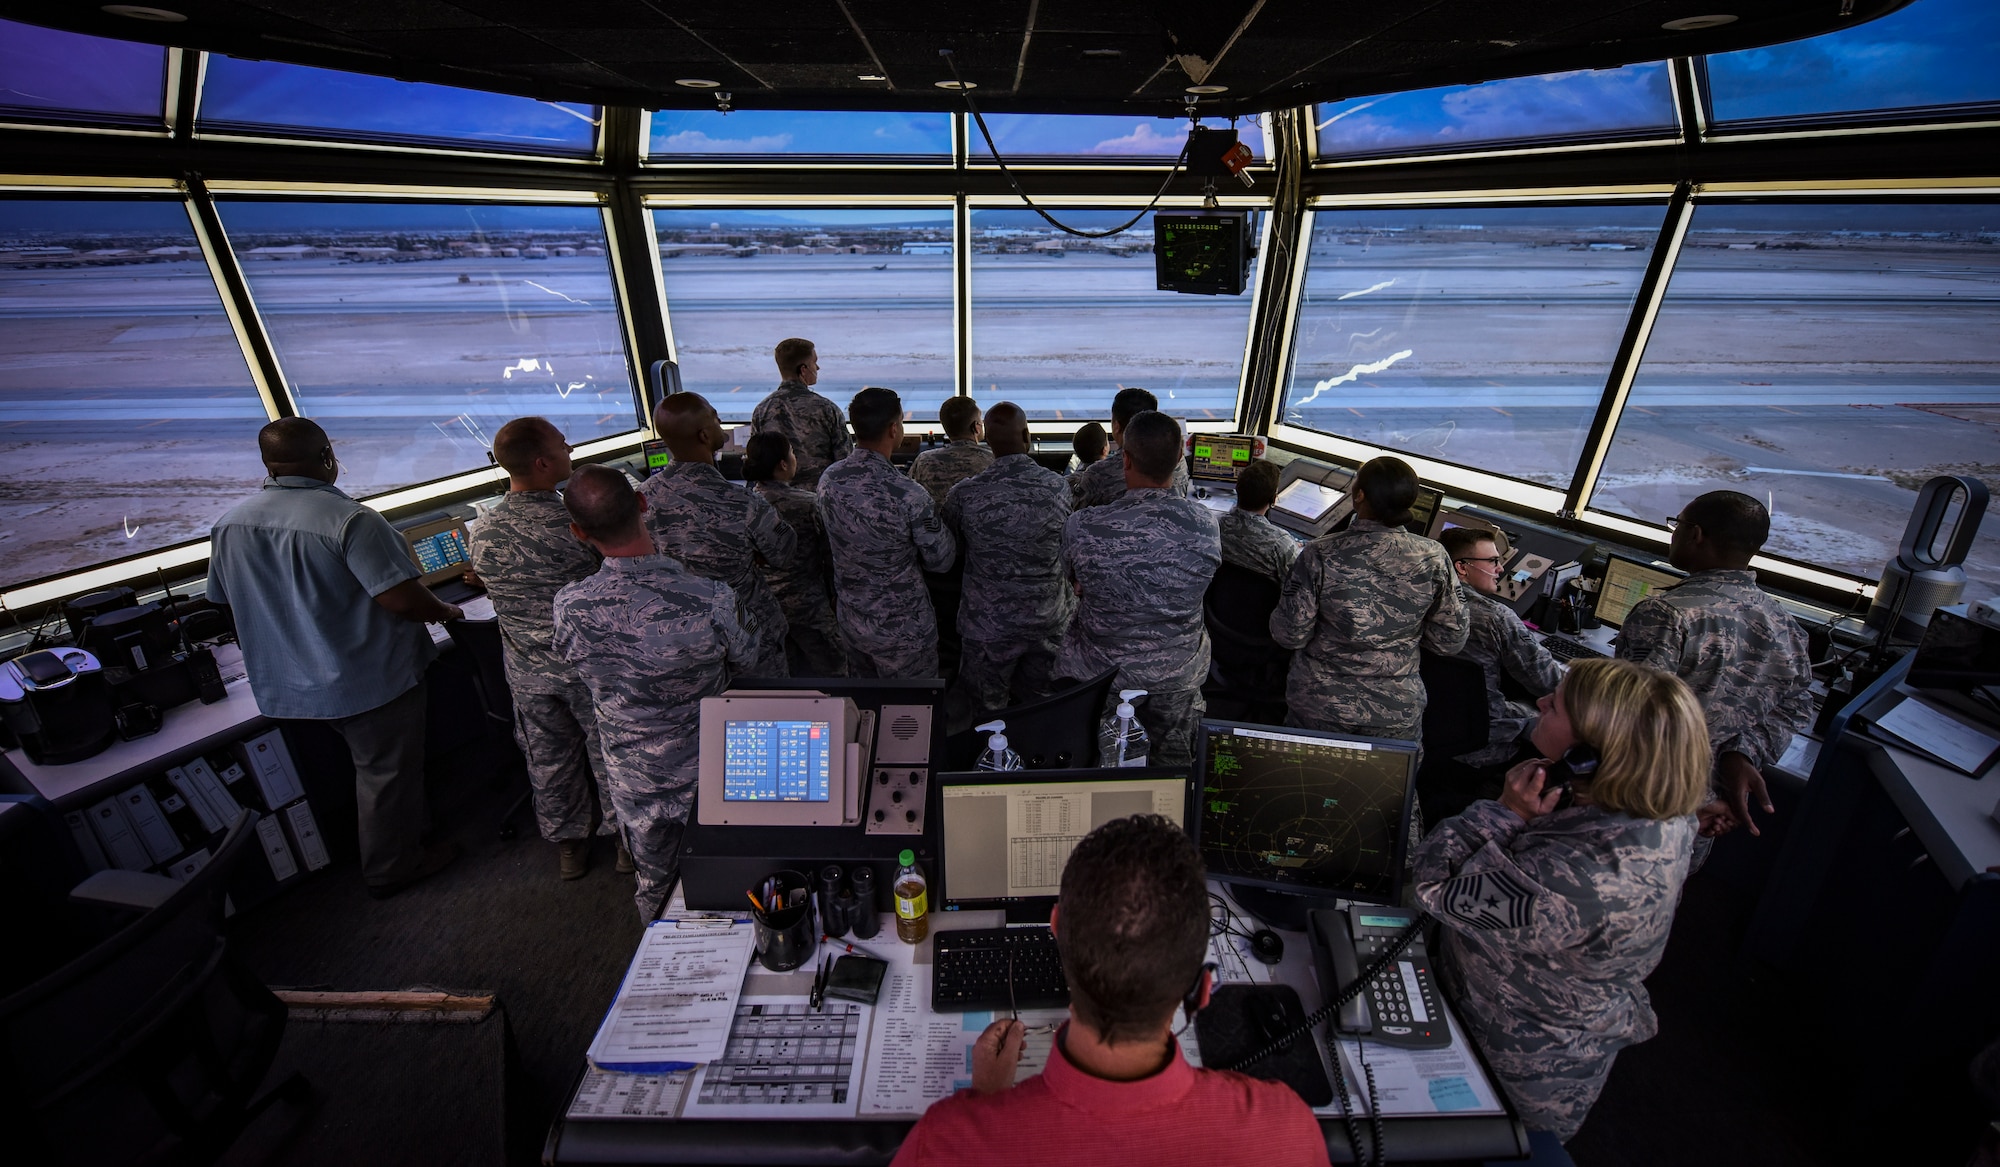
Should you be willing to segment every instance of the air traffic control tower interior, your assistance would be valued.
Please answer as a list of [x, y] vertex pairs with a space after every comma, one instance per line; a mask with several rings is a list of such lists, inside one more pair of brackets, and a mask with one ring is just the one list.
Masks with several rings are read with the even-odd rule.
[[[1564, 1162], [1650, 1164], [2000, 1161], [2000, 1021], [1988, 977], [2000, 964], [2000, 798], [1990, 756], [1955, 775], [1984, 802], [1969, 837], [1885, 775], [1902, 756], [1863, 736], [1907, 674], [1934, 607], [1966, 629], [2000, 588], [2000, 536], [1973, 536], [2000, 463], [2000, 15], [1992, 0], [1746, 0], [1519, 6], [1258, 0], [895, 4], [793, 0], [729, 10], [653, 0], [543, 7], [494, 0], [310, 6], [255, 0], [130, 5], [0, 0], [0, 662], [69, 643], [128, 652], [69, 601], [122, 588], [161, 617], [138, 635], [156, 655], [233, 641], [227, 615], [203, 601], [212, 525], [265, 482], [256, 436], [272, 420], [312, 418], [337, 448], [341, 489], [399, 527], [459, 539], [509, 483], [490, 453], [500, 426], [523, 415], [553, 421], [576, 458], [646, 475], [653, 406], [673, 388], [700, 393], [733, 428], [777, 385], [776, 342], [815, 340], [819, 391], [843, 407], [862, 386], [893, 387], [906, 409], [906, 454], [945, 440], [938, 410], [955, 397], [1022, 407], [1043, 466], [1071, 473], [1072, 438], [1128, 387], [1145, 387], [1188, 434], [1194, 495], [1219, 512], [1232, 505], [1230, 458], [1278, 462], [1288, 496], [1270, 516], [1303, 542], [1343, 522], [1355, 467], [1384, 454], [1408, 462], [1427, 490], [1421, 534], [1472, 524], [1504, 536], [1503, 599], [1532, 625], [1613, 651], [1608, 615], [1675, 581], [1670, 522], [1698, 494], [1737, 490], [1765, 505], [1771, 533], [1750, 566], [1810, 642], [1818, 719], [1766, 773], [1775, 808], [1758, 833], [1731, 832], [1690, 880], [1651, 992], [1661, 1036], [1626, 1050]], [[289, 995], [274, 1070], [312, 1083], [231, 1132], [236, 1151], [273, 1163], [562, 1161], [583, 1058], [639, 942], [608, 839], [586, 878], [562, 883], [535, 826], [503, 691], [440, 630], [427, 711], [432, 832], [464, 848], [458, 866], [381, 904], [362, 895], [346, 748], [321, 725], [276, 721], [159, 744], [242, 672], [162, 681], [110, 747], [163, 764], [207, 756], [218, 790], [257, 781], [252, 733], [281, 727], [298, 799], [263, 788], [281, 865], [232, 890], [228, 959]], [[208, 798], [135, 763], [102, 782], [45, 785], [10, 720], [0, 786], [54, 818], [52, 841], [0, 814], [0, 889], [49, 941], [0, 985], [14, 995], [139, 923], [64, 899], [66, 863], [194, 877], [223, 839]], [[107, 841], [60, 828], [138, 783], [170, 837], [123, 863]], [[1985, 632], [1950, 716], [1993, 739], [2000, 632]], [[1212, 716], [1283, 725], [1283, 671], [1260, 692], [1212, 695]], [[1202, 216], [1230, 218], [1228, 248], [1170, 272]], [[465, 1024], [371, 1025], [414, 999]], [[739, 478], [742, 431], [721, 464]]]

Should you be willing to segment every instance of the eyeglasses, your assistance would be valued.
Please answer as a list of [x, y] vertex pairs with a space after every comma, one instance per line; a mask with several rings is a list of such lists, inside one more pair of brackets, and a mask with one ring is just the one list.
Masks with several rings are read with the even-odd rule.
[[1671, 533], [1677, 529], [1680, 522], [1679, 516], [1672, 516], [1665, 519], [1665, 525], [1667, 530]]
[[1492, 557], [1466, 557], [1453, 560], [1457, 563], [1475, 563], [1486, 564], [1497, 570], [1505, 562], [1505, 558], [1497, 555]]

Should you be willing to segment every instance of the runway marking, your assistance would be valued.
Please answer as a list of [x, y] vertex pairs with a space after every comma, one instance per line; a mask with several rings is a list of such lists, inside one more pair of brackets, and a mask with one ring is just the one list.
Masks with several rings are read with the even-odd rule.
[[617, 415], [608, 413], [599, 417], [594, 424], [602, 425]]
[[1347, 407], [1348, 411], [1356, 417], [1364, 417], [1367, 416], [1357, 409], [1351, 407]]
[[1796, 416], [1800, 415], [1796, 412], [1781, 406], [1767, 404], [1766, 408]]
[[1513, 415], [1508, 411], [1496, 406], [1489, 406], [1490, 409], [1495, 412], [1507, 417], [1512, 417]]
[[1657, 411], [1636, 406], [1629, 406], [1631, 409], [1649, 416], [1660, 416]]
[[161, 420], [144, 423], [137, 428], [151, 428], [166, 424], [172, 419], [163, 419]]
[[1060, 409], [1053, 412], [1055, 413], [1056, 420], [1064, 420], [1064, 414]]
[[743, 387], [739, 385], [730, 389], [728, 392], [731, 394], [735, 394], [740, 392]]
[[1773, 468], [1745, 466], [1745, 473], [1774, 474], [1885, 482], [1891, 480], [1881, 475], [1856, 473]]

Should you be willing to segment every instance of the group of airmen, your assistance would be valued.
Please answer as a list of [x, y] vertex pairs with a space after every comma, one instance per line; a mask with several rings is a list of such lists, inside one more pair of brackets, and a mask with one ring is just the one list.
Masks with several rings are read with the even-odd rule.
[[[1362, 466], [1352, 487], [1353, 523], [1303, 546], [1265, 517], [1276, 496], [1277, 467], [1257, 461], [1240, 477], [1235, 508], [1220, 515], [1190, 496], [1182, 431], [1145, 389], [1123, 388], [1113, 400], [1109, 453], [1064, 476], [1036, 462], [1023, 408], [952, 398], [939, 413], [948, 443], [919, 453], [906, 474], [890, 458], [904, 445], [904, 405], [891, 389], [864, 388], [843, 408], [815, 391], [820, 365], [812, 342], [788, 338], [773, 353], [783, 382], [754, 409], [742, 484], [726, 480], [715, 461], [730, 437], [711, 404], [693, 392], [667, 396], [653, 418], [673, 461], [640, 484], [608, 466], [572, 467], [565, 437], [546, 419], [518, 418], [497, 432], [493, 457], [509, 473], [509, 491], [471, 529], [473, 569], [494, 602], [541, 834], [558, 843], [563, 877], [583, 875], [593, 832], [618, 835], [620, 868], [635, 867], [640, 916], [657, 917], [676, 880], [681, 836], [695, 794], [699, 702], [742, 677], [940, 677], [939, 630], [927, 576], [963, 564], [957, 676], [948, 702], [954, 727], [1112, 671], [1115, 689], [1144, 689], [1138, 708], [1157, 765], [1188, 765], [1211, 661], [1202, 601], [1224, 561], [1271, 577], [1282, 589], [1268, 624], [1273, 641], [1294, 651], [1285, 695], [1293, 725], [1344, 733], [1420, 741], [1425, 701], [1417, 648], [1479, 661], [1489, 680], [1493, 743], [1463, 761], [1502, 765], [1517, 753], [1533, 714], [1500, 694], [1502, 670], [1539, 694], [1552, 690], [1560, 669], [1495, 594], [1499, 564], [1491, 541], [1453, 530], [1446, 545], [1403, 530], [1419, 484], [1409, 465], [1385, 456]], [[1717, 743], [1718, 796], [1702, 814], [1705, 835], [1747, 824], [1756, 766], [1774, 760], [1805, 709], [1805, 640], [1747, 569], [1769, 526], [1755, 500], [1721, 491], [1690, 502], [1675, 533], [1674, 563], [1695, 573], [1685, 584], [1634, 608], [1619, 653], [1683, 676], [1704, 700]]]

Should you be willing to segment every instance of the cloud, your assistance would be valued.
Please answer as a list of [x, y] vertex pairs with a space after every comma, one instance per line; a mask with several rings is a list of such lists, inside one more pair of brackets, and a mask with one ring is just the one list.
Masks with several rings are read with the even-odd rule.
[[658, 147], [663, 152], [721, 154], [764, 154], [784, 152], [793, 139], [789, 133], [756, 136], [744, 139], [713, 138], [700, 130], [686, 130], [671, 135], [661, 140]]
[[1162, 134], [1149, 124], [1142, 122], [1135, 125], [1131, 133], [1124, 136], [1100, 141], [1085, 152], [1094, 155], [1127, 155], [1172, 156], [1180, 154], [1184, 140], [1184, 133]]

